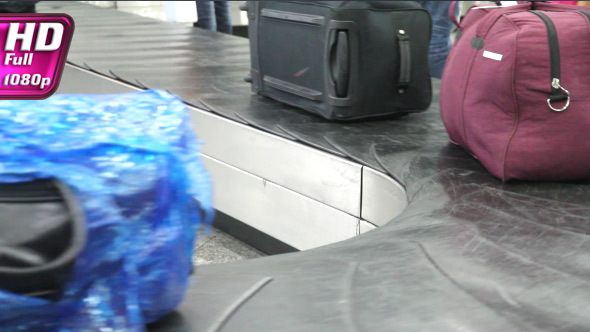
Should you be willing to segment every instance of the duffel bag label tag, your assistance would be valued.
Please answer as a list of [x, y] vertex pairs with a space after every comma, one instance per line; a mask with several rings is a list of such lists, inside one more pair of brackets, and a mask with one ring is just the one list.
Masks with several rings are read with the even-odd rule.
[[503, 56], [504, 55], [500, 54], [488, 51], [484, 51], [482, 56], [493, 60], [500, 61], [502, 60]]

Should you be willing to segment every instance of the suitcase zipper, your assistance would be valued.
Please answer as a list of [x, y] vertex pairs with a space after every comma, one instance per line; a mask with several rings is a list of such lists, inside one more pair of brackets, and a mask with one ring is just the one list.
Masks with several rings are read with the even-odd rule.
[[580, 11], [580, 13], [581, 13], [587, 17], [590, 23], [590, 11]]
[[400, 58], [400, 65], [399, 70], [400, 72], [398, 82], [398, 92], [403, 94], [410, 84], [411, 72], [411, 54], [409, 38], [405, 31], [400, 29], [397, 34], [399, 48]]
[[[555, 25], [547, 15], [539, 11], [531, 10], [530, 12], [538, 16], [545, 23], [547, 30], [550, 55], [551, 85], [551, 94], [547, 100], [547, 104], [553, 111], [560, 112], [564, 111], [569, 107], [570, 101], [570, 92], [561, 86], [560, 77], [561, 75], [560, 70], [560, 60], [559, 43]], [[565, 106], [561, 108], [554, 108], [551, 103], [558, 101], [563, 101], [566, 100]]]

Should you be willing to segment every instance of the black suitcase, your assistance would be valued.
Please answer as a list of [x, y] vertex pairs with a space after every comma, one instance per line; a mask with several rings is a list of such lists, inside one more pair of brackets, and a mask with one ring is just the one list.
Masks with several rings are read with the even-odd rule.
[[428, 62], [428, 54], [431, 31], [431, 16], [418, 3], [411, 1], [248, 1], [243, 9], [248, 10], [251, 63], [252, 90], [259, 94], [334, 120], [349, 120], [399, 115], [425, 110], [430, 106], [432, 96]]

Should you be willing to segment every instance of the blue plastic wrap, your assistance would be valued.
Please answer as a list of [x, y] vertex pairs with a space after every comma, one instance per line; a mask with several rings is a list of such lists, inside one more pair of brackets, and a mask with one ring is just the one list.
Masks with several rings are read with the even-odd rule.
[[87, 220], [88, 234], [87, 245], [78, 258], [61, 299], [55, 302], [0, 291], [0, 331], [100, 331], [104, 332], [145, 331], [145, 323], [156, 320], [177, 306], [183, 299], [192, 265], [192, 252], [197, 227], [201, 220], [201, 209], [211, 214], [210, 181], [199, 159], [199, 145], [192, 131], [188, 114], [184, 104], [173, 96], [160, 90], [118, 95], [56, 95], [44, 101], [0, 101], [0, 182], [15, 182], [41, 178], [56, 178], [73, 188]]

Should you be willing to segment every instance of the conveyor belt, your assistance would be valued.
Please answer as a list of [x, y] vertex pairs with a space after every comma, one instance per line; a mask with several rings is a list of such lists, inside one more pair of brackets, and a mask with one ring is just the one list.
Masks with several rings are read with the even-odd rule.
[[346, 241], [306, 251], [199, 269], [185, 301], [176, 312], [150, 327], [150, 331], [438, 331], [590, 331], [590, 183], [502, 183], [488, 174], [482, 166], [461, 149], [450, 144], [439, 117], [436, 100], [427, 112], [395, 120], [349, 124], [331, 123], [250, 94], [248, 85], [241, 80], [248, 67], [247, 40], [73, 3], [41, 3], [38, 11], [67, 12], [76, 20], [76, 32], [69, 59], [72, 63], [138, 85], [171, 90], [186, 101], [230, 118], [335, 154], [347, 156], [372, 168], [384, 170], [405, 186], [410, 204], [401, 215], [378, 229]]

